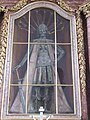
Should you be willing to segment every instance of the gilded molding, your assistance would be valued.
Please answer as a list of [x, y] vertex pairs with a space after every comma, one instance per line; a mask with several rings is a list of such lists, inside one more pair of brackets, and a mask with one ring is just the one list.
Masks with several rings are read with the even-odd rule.
[[84, 32], [82, 26], [82, 20], [80, 15], [82, 11], [86, 18], [89, 17], [90, 17], [90, 2], [88, 2], [86, 3], [79, 7], [79, 8], [76, 13], [76, 20], [77, 26], [76, 24], [77, 32], [78, 45], [78, 49], [79, 61], [79, 67], [80, 75], [81, 87], [83, 95], [85, 96], [86, 92], [86, 67], [85, 56], [84, 52], [85, 54], [84, 49], [85, 51], [84, 47], [84, 43], [83, 32]]
[[78, 47], [78, 53], [79, 67], [80, 78], [81, 86], [82, 93], [85, 97], [86, 93], [86, 67], [85, 56], [84, 52], [85, 54], [84, 49], [84, 44], [83, 31], [84, 33], [82, 26], [82, 21], [80, 13], [81, 15], [81, 7], [76, 13], [76, 27], [77, 33]]
[[74, 10], [70, 7], [62, 0], [21, 0], [13, 7], [9, 8], [9, 10], [14, 11], [20, 10], [22, 8], [29, 3], [35, 2], [38, 1], [47, 1], [52, 2], [58, 5], [63, 9], [68, 12], [74, 12]]
[[27, 5], [28, 0], [20, 0], [16, 5], [8, 9], [11, 11], [17, 11], [24, 7], [26, 5]]
[[[74, 12], [75, 10], [70, 7], [62, 0], [55, 0], [56, 3], [63, 9], [68, 12]], [[52, 1], [54, 0], [50, 0], [48, 1]]]
[[1, 31], [0, 41], [1, 39], [0, 43], [1, 41], [0, 50], [0, 88], [2, 86], [2, 82], [3, 72], [5, 60], [6, 52], [7, 39], [8, 29], [8, 23], [9, 19], [7, 14], [5, 12], [4, 17], [4, 18], [2, 22]]
[[90, 16], [90, 2], [86, 2], [88, 3], [82, 5], [81, 7], [80, 5], [79, 11], [82, 11], [86, 18]]
[[4, 6], [0, 6], [0, 12], [5, 12], [5, 10], [6, 10]]
[[[0, 89], [2, 85], [2, 82], [3, 70], [5, 58], [6, 51], [5, 50], [6, 43], [4, 42], [5, 40], [4, 34], [5, 36], [4, 32], [7, 31], [5, 24], [6, 19], [7, 18], [3, 19], [0, 33]], [[4, 6], [0, 6], [0, 12], [6, 12], [7, 11], [5, 7]], [[5, 45], [4, 46], [4, 44], [5, 44]]]

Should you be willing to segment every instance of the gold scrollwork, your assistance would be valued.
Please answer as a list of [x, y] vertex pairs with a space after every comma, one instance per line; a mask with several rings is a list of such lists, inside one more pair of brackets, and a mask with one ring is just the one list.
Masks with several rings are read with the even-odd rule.
[[[55, 0], [55, 3], [59, 5], [62, 9], [68, 12], [74, 12], [74, 9], [73, 9], [62, 0]], [[50, 0], [48, 1], [52, 1], [54, 0]]]
[[68, 6], [63, 0], [56, 0], [58, 5], [66, 11], [69, 12], [74, 12], [74, 8], [73, 10], [70, 6], [69, 8], [69, 4]]
[[4, 6], [0, 6], [0, 12], [5, 12], [5, 7]]
[[66, 11], [70, 12], [74, 12], [74, 10], [70, 7], [62, 0], [20, 0], [15, 6], [10, 8], [10, 10], [15, 11], [16, 11], [22, 8], [29, 3], [39, 1], [47, 1], [52, 2], [58, 5], [63, 9]]
[[90, 16], [90, 2], [88, 2], [86, 3], [81, 6], [80, 6], [79, 10], [82, 11], [86, 18]]
[[83, 33], [82, 24], [82, 20], [80, 16], [81, 11], [79, 10], [81, 10], [80, 8], [77, 12], [76, 17], [76, 25], [77, 33], [78, 47], [78, 53], [79, 65], [80, 79], [81, 83], [81, 87], [83, 95], [87, 94], [86, 93], [86, 65], [85, 61], [84, 48], [84, 42]]
[[[5, 50], [6, 43], [4, 42], [5, 38], [6, 37], [3, 37], [7, 35], [3, 34], [4, 30], [6, 31], [7, 31], [6, 28], [5, 24], [4, 24], [6, 20], [7, 19], [3, 19], [2, 24], [2, 26], [0, 32], [0, 89], [2, 85], [2, 75], [3, 77], [2, 73], [3, 75], [3, 70], [5, 58], [6, 51]], [[0, 12], [4, 12], [5, 13], [7, 11], [5, 7], [4, 6], [0, 6]], [[6, 29], [4, 29], [4, 28], [5, 28]]]
[[22, 8], [26, 5], [27, 5], [28, 0], [20, 0], [16, 5], [10, 8], [9, 9], [9, 10], [14, 11], [20, 10]]
[[76, 13], [76, 20], [77, 26], [76, 24], [77, 32], [78, 46], [78, 50], [79, 60], [79, 64], [80, 78], [81, 84], [82, 92], [85, 97], [86, 94], [86, 66], [85, 57], [84, 52], [85, 54], [84, 49], [85, 51], [84, 46], [84, 40], [83, 35], [82, 20], [80, 14], [82, 11], [83, 13], [84, 14], [86, 18], [90, 16], [90, 2], [89, 2], [87, 3], [86, 3], [79, 7], [79, 8]]
[[2, 82], [3, 72], [4, 65], [6, 53], [7, 37], [8, 31], [8, 21], [9, 19], [7, 14], [4, 14], [4, 18], [2, 22], [1, 30], [1, 34], [0, 39], [1, 40], [0, 43], [0, 88], [2, 86]]

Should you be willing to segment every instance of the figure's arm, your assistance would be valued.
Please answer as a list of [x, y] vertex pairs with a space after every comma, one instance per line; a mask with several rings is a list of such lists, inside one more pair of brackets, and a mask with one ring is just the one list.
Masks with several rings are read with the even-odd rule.
[[57, 46], [57, 54], [58, 58], [57, 56], [57, 61], [61, 60], [61, 58], [65, 55], [65, 51], [61, 48], [63, 47]]
[[[28, 50], [25, 55], [21, 61], [18, 65], [14, 67], [13, 71], [16, 71], [14, 70], [18, 69], [24, 65], [28, 58]], [[29, 52], [29, 58], [31, 56], [32, 48], [33, 50], [33, 45], [31, 45]]]
[[27, 60], [28, 52], [27, 52], [19, 64], [14, 67], [13, 70], [14, 72], [17, 68], [18, 69], [24, 65], [24, 64]]

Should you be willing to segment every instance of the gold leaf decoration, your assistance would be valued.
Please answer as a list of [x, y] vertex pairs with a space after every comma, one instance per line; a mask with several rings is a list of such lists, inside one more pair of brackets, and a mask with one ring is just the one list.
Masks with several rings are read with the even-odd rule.
[[62, 0], [21, 0], [13, 7], [9, 8], [9, 10], [14, 11], [20, 10], [22, 8], [29, 3], [39, 1], [45, 1], [52, 2], [56, 4], [66, 11], [69, 12], [74, 12], [74, 10], [70, 7]]
[[6, 10], [4, 6], [0, 6], [0, 12], [5, 12]]
[[78, 50], [79, 60], [79, 64], [80, 78], [81, 84], [82, 92], [85, 97], [86, 94], [86, 68], [85, 55], [84, 56], [85, 51], [83, 50], [85, 50], [84, 46], [84, 42], [83, 33], [84, 32], [82, 26], [82, 20], [80, 16], [80, 14], [82, 11], [86, 18], [89, 17], [90, 17], [90, 2], [88, 2], [86, 3], [79, 7], [79, 8], [76, 13], [77, 15], [76, 14], [76, 19], [77, 27], [76, 25], [77, 29], [77, 33], [78, 45]]
[[2, 84], [1, 80], [2, 82], [3, 72], [4, 65], [6, 54], [6, 49], [7, 41], [8, 27], [8, 21], [9, 19], [7, 14], [4, 14], [4, 18], [2, 22], [1, 31], [1, 37], [0, 35], [1, 42], [0, 40], [1, 43], [0, 48], [0, 88], [2, 86], [1, 83]]
[[57, 4], [63, 9], [68, 12], [74, 12], [75, 10], [70, 7], [69, 8], [69, 4], [68, 6], [63, 0], [56, 0]]
[[14, 11], [20, 10], [22, 8], [26, 5], [27, 5], [28, 0], [20, 0], [16, 5], [10, 8], [9, 9], [9, 10]]
[[76, 19], [76, 25], [77, 33], [78, 47], [78, 57], [79, 61], [78, 59], [79, 63], [79, 69], [80, 77], [81, 85], [82, 93], [85, 97], [86, 91], [86, 65], [85, 61], [84, 48], [84, 42], [83, 33], [82, 24], [82, 20], [80, 15], [81, 11], [81, 7], [77, 12]]
[[86, 18], [90, 16], [90, 2], [88, 2], [86, 3], [81, 6], [80, 6], [79, 10], [83, 12], [86, 17]]

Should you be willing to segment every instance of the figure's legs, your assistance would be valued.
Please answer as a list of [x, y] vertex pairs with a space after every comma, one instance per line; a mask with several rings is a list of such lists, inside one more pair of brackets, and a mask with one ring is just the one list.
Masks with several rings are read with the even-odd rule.
[[46, 66], [44, 67], [45, 66], [41, 67], [42, 74], [41, 75], [41, 84], [47, 84], [46, 80], [47, 80], [46, 70]]
[[[38, 110], [40, 106], [40, 99], [41, 99], [40, 95], [41, 97], [40, 92], [40, 87], [38, 86], [32, 86], [31, 98], [33, 99], [31, 99], [32, 103], [31, 101], [32, 110], [30, 111], [34, 112], [38, 112]], [[33, 82], [31, 83], [36, 84], [40, 84], [41, 78], [41, 68], [39, 67], [37, 68], [36, 69], [34, 75]]]
[[36, 100], [35, 104], [36, 108], [36, 111], [37, 113], [40, 107], [40, 102], [41, 98], [40, 91], [40, 87], [34, 87], [36, 88], [35, 91], [36, 95], [34, 96], [36, 97], [35, 102]]
[[[53, 83], [53, 75], [51, 66], [44, 66], [46, 67], [42, 67], [42, 80], [44, 84], [48, 84]], [[49, 96], [51, 95], [49, 92], [51, 87], [47, 86], [44, 86], [44, 91], [43, 102], [43, 106], [46, 112], [50, 112], [48, 109], [48, 103], [51, 99], [49, 98], [53, 96]]]
[[48, 83], [53, 83], [53, 72], [51, 66], [47, 66], [47, 73], [48, 79], [47, 77]]
[[[39, 87], [33, 87], [34, 91], [35, 92], [31, 94], [34, 94], [32, 95], [33, 97], [31, 98], [34, 98], [32, 102], [34, 109], [34, 110], [38, 112], [39, 107], [42, 106], [43, 106], [46, 112], [50, 112], [50, 107], [49, 109], [48, 105], [52, 100], [52, 94], [54, 93], [50, 94], [52, 93], [48, 93], [52, 91], [52, 87], [46, 86], [44, 85], [47, 84], [53, 84], [54, 83], [53, 80], [53, 74], [52, 67], [50, 66], [42, 66], [44, 67], [40, 67], [36, 68], [36, 70], [34, 78], [34, 84], [38, 84], [38, 86]], [[41, 86], [39, 86], [40, 84], [44, 84]], [[49, 106], [51, 107], [50, 104]]]
[[[50, 86], [48, 86], [46, 91], [47, 91], [46, 95], [47, 94], [46, 96], [48, 96], [48, 100], [47, 98], [45, 102], [47, 102], [47, 106], [50, 106], [47, 108], [50, 113], [51, 109], [52, 103], [51, 105], [52, 101], [53, 98], [52, 98], [54, 90], [54, 87]], [[53, 72], [52, 67], [50, 64], [48, 67], [47, 65], [47, 80], [48, 84], [54, 84], [53, 76]]]
[[44, 87], [45, 94], [44, 95], [43, 102], [44, 100], [44, 108], [46, 112], [48, 111], [47, 108], [47, 103], [49, 99], [48, 92], [48, 88], [50, 87], [45, 86], [47, 87]]

